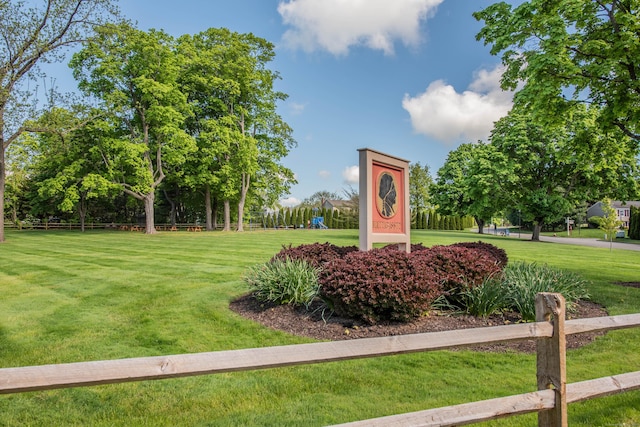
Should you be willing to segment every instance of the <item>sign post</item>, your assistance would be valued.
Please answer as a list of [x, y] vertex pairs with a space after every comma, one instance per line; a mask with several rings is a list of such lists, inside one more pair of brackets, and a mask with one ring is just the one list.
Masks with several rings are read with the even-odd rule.
[[387, 243], [397, 243], [400, 250], [410, 251], [410, 227], [409, 190], [409, 162], [405, 160], [369, 149], [359, 149], [359, 244], [360, 250], [365, 251], [372, 249], [372, 244], [376, 242]]

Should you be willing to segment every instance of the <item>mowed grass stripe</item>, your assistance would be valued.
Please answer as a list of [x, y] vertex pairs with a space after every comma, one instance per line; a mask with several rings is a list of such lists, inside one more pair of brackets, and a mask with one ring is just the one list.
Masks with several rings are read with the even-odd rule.
[[[329, 241], [341, 245], [358, 245], [357, 231], [321, 230], [269, 231], [237, 233], [161, 233], [151, 236], [120, 231], [60, 232], [8, 232], [6, 244], [0, 245], [0, 367], [258, 347], [311, 341], [262, 327], [229, 311], [228, 302], [247, 291], [241, 276], [248, 266], [268, 261], [283, 245]], [[23, 394], [0, 397], [0, 426], [88, 425], [99, 426], [240, 425], [319, 426], [536, 390], [534, 355], [479, 353], [467, 350], [407, 355], [291, 368]], [[537, 243], [467, 233], [420, 231], [412, 233], [412, 240], [428, 246], [481, 239], [505, 248], [511, 260], [545, 263], [579, 272], [594, 282], [591, 291], [596, 301], [607, 302], [612, 314], [640, 310], [640, 290], [612, 285], [614, 281], [637, 279], [640, 253]], [[569, 376], [573, 382], [640, 368], [640, 332], [630, 330], [614, 332], [579, 350], [568, 352]], [[570, 425], [582, 426], [640, 421], [640, 394], [630, 393], [570, 407]], [[534, 415], [494, 422], [490, 425], [523, 426], [535, 423]]]

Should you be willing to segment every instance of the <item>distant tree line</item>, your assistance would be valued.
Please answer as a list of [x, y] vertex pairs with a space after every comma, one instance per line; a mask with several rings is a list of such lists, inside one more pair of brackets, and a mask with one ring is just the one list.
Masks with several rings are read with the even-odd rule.
[[[322, 217], [324, 225], [332, 229], [359, 229], [359, 218], [356, 211], [349, 209], [333, 209], [305, 207], [297, 207], [295, 208], [284, 208], [276, 211], [259, 214], [258, 220], [264, 228], [308, 228], [314, 217]], [[445, 215], [439, 214], [436, 210], [432, 209], [412, 214], [411, 228], [421, 230], [462, 230], [472, 228], [474, 224], [474, 218], [469, 216]]]

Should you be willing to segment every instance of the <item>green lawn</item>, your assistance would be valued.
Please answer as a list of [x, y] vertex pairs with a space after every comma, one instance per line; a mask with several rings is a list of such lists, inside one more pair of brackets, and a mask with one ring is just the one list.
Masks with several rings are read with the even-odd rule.
[[[76, 232], [8, 231], [6, 243], [0, 245], [0, 367], [7, 367], [210, 351], [302, 343], [310, 340], [267, 329], [229, 311], [228, 302], [247, 291], [241, 277], [247, 266], [266, 261], [284, 245], [329, 241], [338, 245], [358, 245], [357, 231], [327, 230], [298, 230], [234, 233], [162, 233], [151, 236], [127, 232]], [[0, 426], [178, 426], [320, 426], [532, 391], [536, 389], [535, 356], [523, 354], [491, 354], [462, 350], [415, 354], [269, 370], [7, 395], [0, 395]], [[594, 300], [605, 305], [611, 314], [640, 312], [640, 289], [613, 285], [617, 281], [640, 281], [640, 252], [579, 247], [486, 236], [481, 238], [505, 249], [511, 260], [537, 261], [575, 271], [594, 282], [590, 290]], [[640, 370], [640, 328], [612, 332], [588, 346], [568, 353], [568, 378], [569, 382]], [[640, 424], [640, 392], [634, 392], [569, 406], [571, 426]], [[427, 246], [479, 239], [479, 235], [459, 232], [414, 231], [411, 239]], [[505, 426], [535, 424], [534, 414], [485, 424]]]

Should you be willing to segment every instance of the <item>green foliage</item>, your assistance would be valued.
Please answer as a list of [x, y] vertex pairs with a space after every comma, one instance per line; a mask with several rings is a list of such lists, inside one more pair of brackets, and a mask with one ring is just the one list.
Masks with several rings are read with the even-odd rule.
[[430, 206], [430, 188], [433, 183], [433, 180], [430, 174], [428, 165], [421, 166], [420, 162], [410, 163], [409, 170], [409, 190], [410, 198], [409, 203], [412, 210], [416, 212], [421, 212]]
[[97, 97], [101, 102], [111, 128], [98, 138], [104, 167], [108, 169], [104, 174], [107, 179], [118, 184], [126, 194], [144, 202], [147, 221], [146, 233], [154, 233], [155, 191], [166, 177], [165, 170], [176, 169], [185, 163], [187, 157], [197, 150], [195, 139], [185, 131], [185, 120], [189, 114], [187, 94], [181, 90], [178, 80], [183, 67], [183, 58], [176, 54], [176, 44], [174, 38], [162, 31], [152, 30], [145, 32], [132, 27], [127, 23], [98, 27], [96, 36], [88, 41], [80, 51], [74, 54], [70, 64], [79, 87], [85, 94]]
[[630, 218], [628, 234], [630, 239], [640, 240], [640, 207], [630, 206]]
[[594, 216], [589, 219], [594, 222], [598, 225], [600, 229], [604, 231], [610, 244], [610, 251], [612, 244], [616, 232], [619, 228], [622, 223], [618, 218], [616, 210], [612, 207], [610, 199], [606, 199], [601, 202], [601, 206], [603, 213], [603, 217]]
[[[78, 44], [91, 37], [94, 29], [117, 17], [118, 13], [117, 8], [112, 0], [98, 0], [94, 1], [68, 0], [50, 1], [36, 8], [33, 3], [12, 0], [0, 2], [0, 37], [3, 41], [0, 51], [0, 107], [0, 157], [2, 176], [0, 183], [0, 242], [5, 240], [4, 222], [5, 218], [5, 170], [7, 166], [5, 150], [26, 131], [36, 131], [34, 127], [25, 125], [35, 114], [35, 108], [29, 107], [43, 100], [36, 100], [40, 94], [27, 88], [42, 76], [38, 70], [38, 64], [59, 61], [63, 56], [61, 51]], [[55, 89], [50, 96], [55, 97]]]
[[260, 301], [280, 304], [301, 305], [308, 307], [318, 294], [318, 274], [320, 270], [303, 260], [292, 260], [288, 258], [284, 260], [275, 259], [265, 264], [250, 267], [244, 275], [244, 279], [256, 298]]
[[491, 276], [486, 279], [480, 284], [476, 286], [465, 286], [458, 296], [458, 301], [467, 313], [471, 315], [485, 318], [493, 314], [499, 313], [509, 306], [509, 297], [504, 288], [500, 277]]
[[536, 295], [541, 292], [553, 292], [562, 294], [566, 298], [567, 311], [572, 311], [579, 300], [585, 300], [589, 298], [588, 288], [589, 282], [585, 280], [575, 273], [548, 266], [518, 261], [507, 266], [502, 273], [487, 277], [482, 283], [476, 286], [466, 286], [457, 294], [455, 299], [448, 297], [447, 301], [460, 308], [471, 315], [486, 317], [507, 310], [513, 310], [521, 314], [523, 321], [535, 321], [536, 317], [535, 304]]
[[556, 123], [565, 119], [568, 111], [577, 101], [600, 106], [602, 110], [601, 122], [606, 129], [621, 128], [638, 141], [640, 117], [640, 93], [638, 89], [637, 66], [629, 66], [629, 58], [640, 58], [640, 44], [638, 40], [640, 21], [637, 12], [637, 2], [579, 0], [550, 2], [546, 0], [530, 0], [513, 7], [504, 2], [497, 3], [473, 14], [476, 19], [485, 23], [477, 38], [491, 45], [491, 54], [502, 55], [502, 62], [506, 68], [502, 78], [502, 89], [520, 90], [515, 99], [517, 105], [546, 122]]
[[553, 292], [562, 294], [566, 300], [567, 311], [571, 311], [579, 300], [589, 299], [588, 287], [590, 283], [575, 273], [546, 265], [540, 265], [535, 263], [515, 262], [508, 265], [504, 271], [501, 286], [509, 301], [509, 307], [519, 312], [525, 321], [535, 321], [535, 303], [536, 295], [541, 292]]
[[566, 112], [566, 120], [558, 125], [543, 124], [534, 120], [530, 113], [514, 109], [508, 115], [497, 122], [491, 137], [491, 145], [509, 160], [504, 170], [506, 178], [501, 182], [501, 196], [513, 202], [521, 211], [524, 221], [532, 221], [534, 225], [533, 240], [537, 240], [542, 226], [561, 220], [585, 200], [598, 199], [608, 195], [626, 193], [627, 181], [634, 181], [637, 175], [636, 148], [632, 148], [627, 137], [618, 132], [602, 132], [598, 127], [598, 111], [578, 105]]
[[[450, 215], [470, 215], [477, 219], [480, 231], [486, 221], [490, 220], [494, 213], [499, 212], [506, 201], [501, 194], [500, 187], [508, 178], [508, 163], [504, 155], [498, 152], [490, 145], [479, 143], [465, 143], [450, 152], [443, 166], [438, 170], [436, 182], [432, 187], [432, 196], [434, 203], [438, 205], [439, 214]], [[444, 221], [434, 223], [434, 229], [445, 229]]]

